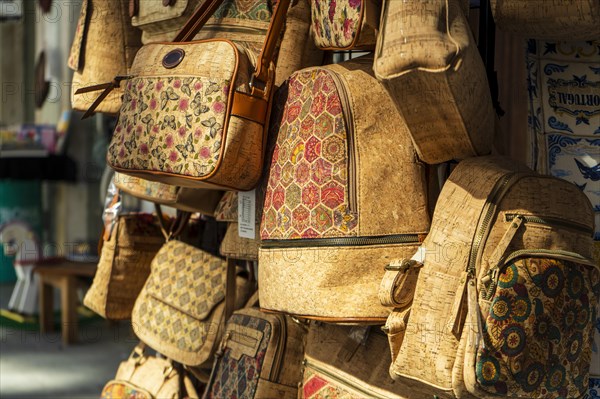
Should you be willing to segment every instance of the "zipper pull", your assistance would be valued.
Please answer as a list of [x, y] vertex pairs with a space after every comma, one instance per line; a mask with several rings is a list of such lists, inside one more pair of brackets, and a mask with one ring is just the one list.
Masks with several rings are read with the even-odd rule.
[[496, 247], [492, 253], [489, 258], [488, 264], [490, 269], [496, 269], [501, 265], [499, 265], [515, 235], [523, 224], [525, 219], [522, 215], [516, 215], [510, 224], [507, 230], [498, 243]]
[[475, 279], [469, 279], [467, 290], [468, 300], [468, 309], [470, 328], [469, 333], [475, 335], [470, 337], [469, 336], [471, 345], [477, 350], [480, 346], [485, 349], [485, 341], [483, 338], [483, 331], [479, 305], [476, 284]]
[[465, 321], [466, 315], [465, 299], [468, 283], [472, 278], [470, 273], [465, 271], [460, 275], [459, 285], [452, 306], [449, 319], [452, 323], [448, 324], [449, 332], [459, 338]]

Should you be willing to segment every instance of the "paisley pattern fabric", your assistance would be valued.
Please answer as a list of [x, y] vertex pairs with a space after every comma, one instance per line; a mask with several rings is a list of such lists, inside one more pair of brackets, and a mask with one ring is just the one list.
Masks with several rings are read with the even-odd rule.
[[362, 0], [312, 0], [312, 29], [315, 38], [315, 42], [318, 47], [325, 48], [335, 47], [338, 48], [345, 48], [352, 45], [360, 28], [362, 7], [363, 7]]
[[261, 230], [261, 239], [288, 239], [355, 236], [358, 218], [350, 209], [348, 198], [348, 179], [349, 163], [347, 145], [348, 140], [340, 96], [330, 72], [323, 70], [304, 70], [293, 75], [289, 80], [288, 95], [271, 163], [269, 179], [264, 202]]
[[[262, 339], [258, 347], [255, 358], [244, 354], [238, 359], [233, 358], [229, 347], [225, 348], [222, 356], [216, 365], [215, 378], [207, 393], [206, 398], [254, 398], [259, 380], [271, 334], [271, 324], [264, 320], [246, 315], [234, 314], [230, 319], [229, 324], [234, 326], [242, 326], [247, 327], [262, 333]], [[236, 346], [240, 343], [232, 343]]]
[[231, 18], [243, 20], [247, 20], [269, 22], [271, 18], [272, 13], [270, 0], [251, 1], [245, 0], [229, 0], [222, 4], [213, 15], [212, 19], [220, 20], [226, 18]]
[[202, 77], [147, 77], [131, 79], [127, 81], [119, 120], [108, 151], [109, 163], [114, 166], [126, 169], [137, 169], [180, 174], [195, 177], [206, 176], [214, 170], [220, 156], [223, 130], [226, 119], [227, 100], [231, 81], [211, 79]]
[[72, 70], [76, 71], [80, 70], [83, 66], [84, 57], [83, 50], [83, 44], [86, 28], [87, 21], [87, 17], [89, 6], [88, 7], [89, 0], [83, 0], [81, 7], [81, 12], [79, 17], [77, 26], [74, 38], [69, 55], [67, 64]]
[[116, 381], [112, 381], [105, 386], [101, 394], [101, 399], [153, 399], [153, 397], [147, 392], [139, 389], [129, 384], [122, 382]]
[[476, 376], [480, 387], [488, 392], [508, 397], [548, 398], [573, 398], [582, 396], [587, 388], [594, 325], [597, 309], [597, 298], [600, 286], [600, 275], [595, 268], [565, 261], [539, 258], [523, 258], [507, 265], [500, 275], [497, 289], [491, 303], [489, 314], [485, 316], [483, 336], [485, 345], [480, 346], [476, 366]]

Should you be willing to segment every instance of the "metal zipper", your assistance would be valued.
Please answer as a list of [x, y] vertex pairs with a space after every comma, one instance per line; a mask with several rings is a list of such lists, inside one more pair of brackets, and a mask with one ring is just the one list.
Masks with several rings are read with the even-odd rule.
[[339, 377], [331, 372], [324, 369], [316, 365], [310, 361], [305, 358], [303, 362], [304, 367], [308, 367], [313, 369], [322, 374], [330, 378], [340, 385], [348, 387], [353, 390], [357, 391], [362, 394], [364, 398], [389, 399], [389, 397], [376, 394], [372, 392], [367, 391], [363, 388]]
[[274, 361], [270, 371], [270, 376], [269, 380], [273, 382], [280, 382], [279, 379], [280, 374], [286, 347], [287, 337], [287, 325], [284, 316], [278, 314], [275, 315], [279, 322], [280, 326], [279, 337], [276, 350], [274, 356]]
[[333, 247], [356, 246], [383, 245], [413, 243], [420, 243], [423, 235], [415, 234], [398, 234], [398, 235], [363, 237], [318, 238], [312, 239], [271, 240], [262, 240], [260, 245], [262, 249], [289, 248], [316, 247]]
[[578, 263], [594, 267], [600, 269], [600, 265], [596, 264], [594, 261], [574, 252], [563, 250], [537, 249], [521, 249], [513, 252], [502, 260], [495, 266], [488, 271], [488, 275], [482, 279], [483, 284], [488, 286], [482, 293], [482, 299], [486, 300], [490, 300], [495, 293], [498, 283], [499, 277], [504, 268], [514, 260], [529, 255], [535, 257], [544, 257]]
[[354, 124], [352, 109], [347, 91], [339, 76], [335, 72], [328, 71], [336, 86], [342, 105], [342, 113], [344, 117], [346, 127], [348, 148], [348, 195], [349, 211], [352, 213], [356, 213], [358, 209], [357, 204], [356, 181], [356, 164]]
[[496, 211], [497, 206], [496, 202], [503, 197], [511, 186], [524, 175], [513, 172], [502, 177], [495, 185], [486, 202], [482, 211], [479, 223], [470, 250], [468, 263], [466, 271], [470, 279], [476, 277], [476, 265], [480, 249], [485, 237], [484, 236], [488, 232], [491, 221]]
[[561, 218], [547, 217], [540, 217], [531, 215], [509, 214], [505, 214], [505, 222], [511, 222], [518, 217], [522, 218], [525, 223], [529, 223], [560, 227], [578, 231], [592, 235], [594, 230], [591, 227], [565, 219]]
[[346, 142], [347, 140], [348, 174], [347, 180], [348, 182], [348, 205], [350, 213], [356, 213], [358, 210], [357, 204], [356, 181], [356, 163], [354, 126], [352, 109], [347, 91], [340, 77], [335, 72], [319, 67], [314, 67], [310, 68], [307, 68], [303, 71], [325, 71], [333, 80], [341, 102], [342, 109], [347, 135]]

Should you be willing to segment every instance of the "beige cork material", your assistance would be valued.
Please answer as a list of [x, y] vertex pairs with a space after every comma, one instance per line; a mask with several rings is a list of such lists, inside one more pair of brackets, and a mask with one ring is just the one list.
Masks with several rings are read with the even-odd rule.
[[[456, 0], [430, 0], [426, 1], [386, 1], [382, 15], [382, 25], [374, 62], [374, 70], [377, 77], [386, 81], [388, 89], [407, 125], [420, 159], [428, 164], [435, 164], [454, 159], [462, 159], [473, 156], [489, 154], [491, 150], [496, 118], [493, 107], [485, 69], [460, 2]], [[396, 23], [405, 20], [405, 24]]]
[[[103, 0], [87, 0], [83, 2], [79, 21], [69, 58], [69, 66], [75, 71], [71, 87], [71, 103], [74, 110], [87, 111], [100, 93], [96, 91], [75, 95], [76, 90], [87, 87], [110, 82], [118, 75], [126, 75], [136, 53], [141, 46], [141, 31], [131, 26], [128, 14], [128, 0], [109, 1]], [[117, 89], [112, 91], [96, 109], [96, 111], [111, 114], [118, 114], [121, 103], [122, 89]]]
[[[589, 260], [592, 255], [593, 212], [588, 200], [574, 185], [559, 179], [540, 175], [511, 160], [497, 157], [481, 157], [466, 160], [460, 163], [443, 187], [433, 218], [431, 231], [423, 244], [425, 255], [424, 266], [420, 269], [409, 317], [399, 350], [392, 344], [393, 353], [398, 353], [389, 371], [399, 382], [412, 384], [441, 397], [493, 397], [476, 386], [474, 374], [473, 343], [467, 344], [468, 332], [475, 324], [465, 317], [474, 315], [470, 307], [474, 301], [467, 301], [468, 293], [480, 294], [488, 290], [485, 278], [504, 256], [519, 250], [560, 250], [574, 252]], [[506, 235], [516, 215], [525, 220], [506, 240]], [[479, 304], [483, 315], [489, 307], [480, 297]], [[469, 279], [467, 269], [474, 264], [473, 279]], [[468, 289], [472, 281], [474, 289]]]
[[352, 247], [330, 247], [322, 248], [314, 247], [287, 249], [259, 249], [259, 292], [262, 309], [279, 311], [304, 317], [339, 322], [383, 324], [391, 309], [380, 305], [377, 297], [379, 284], [384, 274], [384, 269], [393, 259], [410, 257], [416, 252], [418, 244], [396, 244], [391, 245], [356, 246]]
[[153, 258], [164, 243], [164, 239], [157, 221], [152, 218], [141, 217], [139, 214], [120, 215], [108, 240], [103, 245], [97, 271], [92, 284], [84, 298], [84, 305], [105, 318], [115, 320], [122, 320], [129, 319], [136, 299], [150, 274], [150, 265]]
[[570, 41], [581, 40], [592, 40], [600, 37], [600, 3], [595, 0], [491, 0], [491, 8], [497, 28], [525, 38], [551, 40], [566, 40]]
[[171, 41], [191, 16], [197, 7], [205, 1], [201, 0], [180, 0], [168, 2], [171, 4], [165, 6], [163, 1], [155, 0], [131, 0], [137, 4], [136, 14], [132, 16], [131, 21], [132, 25], [142, 30], [142, 42], [145, 44], [152, 42], [167, 41]]
[[251, 239], [240, 237], [238, 231], [238, 222], [231, 222], [228, 226], [227, 231], [220, 247], [220, 251], [221, 255], [229, 258], [242, 260], [257, 261], [258, 259], [259, 235], [258, 236], [259, 228], [258, 223], [255, 228], [256, 235], [255, 239]]
[[312, 322], [309, 328], [304, 359], [304, 369], [303, 382], [300, 387], [299, 398], [303, 399], [330, 398], [365, 398], [410, 399], [426, 398], [409, 386], [400, 384], [392, 379], [388, 374], [389, 358], [384, 357], [387, 347], [385, 335], [376, 327], [352, 327]]

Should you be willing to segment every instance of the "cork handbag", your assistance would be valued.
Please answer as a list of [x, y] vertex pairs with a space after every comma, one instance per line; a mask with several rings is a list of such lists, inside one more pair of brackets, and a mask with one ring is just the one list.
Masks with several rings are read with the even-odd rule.
[[[383, 86], [372, 74], [372, 58], [366, 57], [339, 64], [305, 69], [295, 73], [281, 90], [281, 117], [271, 122], [278, 133], [270, 167], [261, 223], [261, 242], [259, 250], [259, 289], [262, 309], [337, 322], [383, 322], [390, 312], [377, 299], [378, 287], [386, 266], [393, 259], [413, 255], [429, 228], [428, 198], [425, 166], [417, 160], [406, 124]], [[405, 200], [399, 193], [410, 193], [410, 200]], [[377, 99], [377, 112], [373, 112], [373, 99]]]
[[126, 175], [116, 172], [114, 178], [115, 186], [122, 192], [153, 203], [172, 207], [187, 212], [198, 212], [208, 216], [212, 216], [219, 201], [224, 192], [218, 190], [196, 189], [174, 186], [158, 182], [149, 181], [141, 178]]
[[593, 40], [600, 37], [600, 4], [594, 0], [490, 0], [491, 9], [498, 29], [513, 33], [524, 38], [573, 41], [578, 40]]
[[382, 0], [311, 0], [311, 30], [316, 46], [321, 49], [327, 50], [372, 49], [375, 45], [377, 38]]
[[[107, 1], [103, 0], [84, 0], [81, 6], [81, 11], [78, 22], [68, 61], [68, 66], [75, 71], [71, 87], [71, 101], [73, 109], [81, 111], [87, 111], [97, 98], [97, 94], [90, 92], [78, 95], [73, 94], [80, 89], [112, 81], [115, 76], [126, 75], [136, 53], [141, 46], [140, 31], [132, 27], [128, 18], [128, 0]], [[96, 111], [112, 114], [118, 113], [122, 102], [121, 97], [124, 92], [120, 89], [116, 89], [107, 96], [101, 104], [96, 107]]]
[[[418, 399], [436, 395], [441, 398], [492, 398], [503, 397], [538, 398], [581, 397], [587, 388], [593, 331], [593, 317], [596, 313], [600, 286], [599, 265], [592, 260], [593, 212], [588, 200], [574, 185], [556, 178], [539, 175], [511, 160], [497, 157], [481, 157], [467, 160], [458, 165], [443, 188], [433, 219], [431, 231], [423, 244], [424, 258], [414, 259], [403, 268], [386, 272], [383, 285], [387, 291], [392, 285], [384, 283], [412, 269], [418, 269], [418, 278], [410, 311], [398, 307], [391, 315], [397, 319], [388, 325], [394, 359], [390, 371], [395, 380], [414, 388]], [[398, 322], [398, 315], [405, 319], [404, 325]]]
[[210, 378], [203, 399], [238, 398], [254, 399], [263, 398], [294, 399], [298, 398], [298, 385], [301, 379], [301, 368], [307, 327], [302, 323], [288, 316], [264, 313], [256, 308], [247, 307], [233, 313], [227, 324], [223, 338], [216, 355]]
[[126, 214], [119, 215], [114, 227], [105, 231], [98, 268], [92, 284], [84, 298], [83, 304], [106, 319], [120, 320], [129, 319], [136, 299], [150, 273], [150, 265], [152, 260], [165, 241], [158, 222], [155, 216], [150, 214]]
[[308, 334], [303, 364], [303, 375], [299, 395], [299, 399], [342, 398], [349, 398], [414, 399], [414, 392], [408, 386], [404, 386], [393, 380], [388, 373], [389, 360], [385, 335], [377, 327], [355, 327], [343, 326], [321, 323], [311, 323]]
[[135, 303], [132, 313], [132, 322], [135, 333], [142, 341], [169, 358], [188, 366], [203, 367], [209, 366], [222, 336], [227, 312], [233, 312], [234, 308], [240, 308], [250, 295], [252, 287], [250, 281], [240, 275], [236, 277], [235, 265], [231, 264], [228, 269], [227, 261], [177, 240], [170, 240], [160, 250], [152, 262], [151, 273], [143, 289]]
[[100, 399], [177, 399], [184, 398], [195, 399], [199, 397], [190, 378], [183, 369], [167, 359], [151, 356], [145, 354], [145, 345], [141, 342], [134, 349], [128, 359], [120, 364], [115, 378], [106, 384], [101, 394]]
[[193, 14], [196, 9], [202, 4], [204, 0], [129, 0], [129, 15], [131, 18], [131, 25], [138, 28], [143, 32], [141, 37], [143, 44], [155, 42], [171, 41]]
[[374, 70], [378, 79], [385, 81], [389, 91], [408, 126], [420, 159], [429, 164], [437, 164], [451, 160], [489, 154], [491, 150], [496, 118], [489, 89], [485, 67], [479, 53], [464, 11], [469, 4], [461, 0], [408, 0], [384, 2], [379, 36], [375, 53]]
[[[146, 45], [138, 52], [128, 76], [115, 78], [115, 86], [124, 80], [125, 91], [119, 119], [108, 150], [107, 163], [116, 171], [150, 180], [184, 187], [201, 188], [224, 188], [250, 190], [259, 180], [264, 153], [264, 144], [272, 94], [274, 75], [272, 58], [290, 0], [280, 1], [270, 24], [264, 46], [253, 72], [248, 54], [240, 50], [233, 42], [222, 39], [189, 42], [223, 1], [211, 0], [202, 4], [172, 43], [155, 43]], [[100, 101], [114, 86], [110, 86], [98, 97]], [[93, 105], [86, 114], [93, 112]]]

